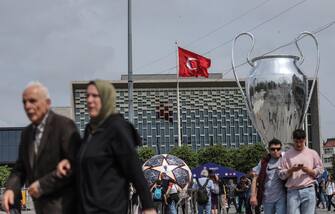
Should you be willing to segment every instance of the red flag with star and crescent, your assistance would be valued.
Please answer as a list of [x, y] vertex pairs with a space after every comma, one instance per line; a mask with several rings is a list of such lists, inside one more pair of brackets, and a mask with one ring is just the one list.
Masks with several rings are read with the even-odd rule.
[[182, 77], [195, 77], [202, 76], [208, 78], [209, 74], [208, 73], [208, 68], [209, 68], [211, 64], [211, 60], [210, 59], [195, 53], [182, 48], [178, 47], [179, 63], [179, 76]]

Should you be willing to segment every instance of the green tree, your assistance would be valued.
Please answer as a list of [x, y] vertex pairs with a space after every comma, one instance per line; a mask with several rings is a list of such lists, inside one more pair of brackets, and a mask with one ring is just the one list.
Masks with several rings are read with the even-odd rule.
[[206, 147], [201, 149], [198, 153], [198, 163], [201, 164], [210, 162], [214, 163], [219, 164], [226, 167], [233, 167], [232, 151], [232, 150], [225, 147], [221, 145], [216, 145], [214, 146]]
[[10, 174], [11, 168], [6, 165], [2, 166], [0, 166], [0, 187], [4, 187], [5, 183], [7, 179]]
[[140, 147], [138, 150], [138, 154], [140, 159], [143, 163], [149, 159], [156, 154], [155, 153], [155, 152], [153, 148], [147, 147]]
[[242, 146], [237, 149], [234, 149], [233, 156], [234, 162], [233, 160], [234, 164], [233, 168], [234, 168], [239, 171], [246, 173], [256, 166], [261, 159], [266, 155], [266, 151], [264, 145], [259, 143], [256, 144], [252, 145], [246, 145]]
[[184, 145], [180, 147], [176, 147], [172, 149], [169, 153], [170, 154], [175, 156], [185, 161], [185, 162], [191, 169], [197, 166], [198, 162], [197, 160], [197, 156], [196, 152], [195, 152], [189, 147], [185, 145]]

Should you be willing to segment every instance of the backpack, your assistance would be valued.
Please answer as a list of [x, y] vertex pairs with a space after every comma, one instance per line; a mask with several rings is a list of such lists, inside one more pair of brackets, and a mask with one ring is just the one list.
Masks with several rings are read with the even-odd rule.
[[153, 199], [156, 200], [161, 200], [162, 198], [162, 187], [156, 187], [153, 193]]
[[202, 205], [207, 203], [209, 200], [208, 192], [207, 191], [206, 187], [209, 181], [209, 180], [208, 178], [203, 186], [202, 186], [197, 178], [196, 180], [199, 187], [197, 191], [196, 192], [197, 200], [198, 204]]

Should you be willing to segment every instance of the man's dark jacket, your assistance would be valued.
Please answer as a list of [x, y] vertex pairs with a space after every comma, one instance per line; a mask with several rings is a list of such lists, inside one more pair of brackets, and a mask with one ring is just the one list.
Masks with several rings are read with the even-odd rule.
[[73, 160], [80, 145], [80, 136], [73, 121], [65, 117], [58, 115], [51, 111], [49, 111], [44, 130], [38, 150], [38, 155], [34, 151], [34, 128], [32, 124], [28, 125], [22, 132], [18, 158], [6, 184], [6, 189], [12, 189], [16, 195], [20, 194], [21, 188], [25, 183], [27, 187], [38, 179], [42, 192], [41, 198], [34, 199], [35, 210], [37, 214], [66, 214], [75, 213], [76, 204], [75, 199], [74, 180], [73, 176], [62, 178], [56, 177], [56, 168], [58, 163], [63, 159]]

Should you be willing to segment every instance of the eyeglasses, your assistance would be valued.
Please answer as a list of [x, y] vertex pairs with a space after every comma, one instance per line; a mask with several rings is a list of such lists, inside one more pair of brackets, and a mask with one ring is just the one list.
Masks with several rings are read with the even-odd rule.
[[271, 151], [280, 151], [282, 149], [280, 148], [270, 148]]

